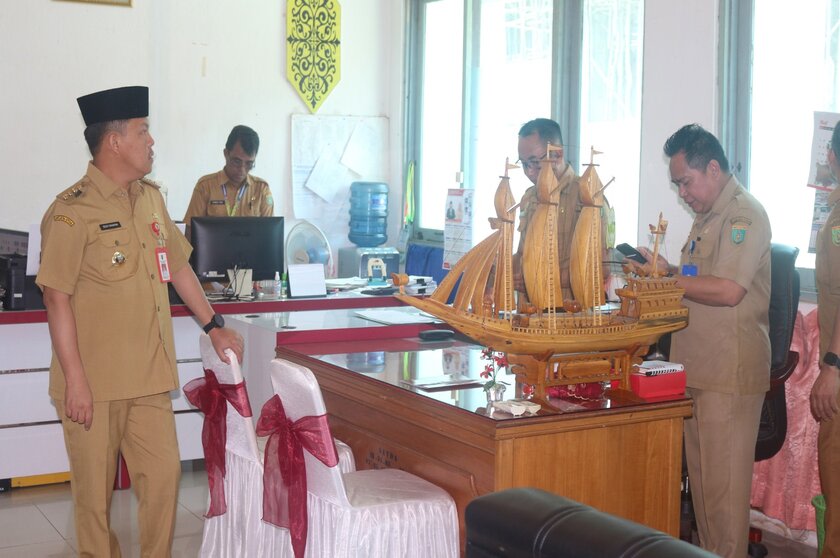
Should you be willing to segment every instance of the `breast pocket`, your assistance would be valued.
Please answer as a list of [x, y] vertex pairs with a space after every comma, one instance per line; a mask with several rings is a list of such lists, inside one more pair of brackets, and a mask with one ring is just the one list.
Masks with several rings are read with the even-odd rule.
[[690, 263], [696, 266], [698, 275], [710, 274], [711, 270], [711, 254], [713, 247], [710, 243], [704, 243], [701, 241], [694, 241], [693, 247], [690, 242], [684, 246], [683, 251], [690, 254], [688, 259]]
[[227, 211], [226, 206], [224, 200], [210, 200], [207, 207], [207, 215], [209, 216], [222, 217], [227, 216]]
[[132, 239], [130, 230], [123, 229], [98, 232], [97, 261], [95, 266], [106, 281], [119, 281], [132, 276], [137, 272], [139, 261], [140, 253]]

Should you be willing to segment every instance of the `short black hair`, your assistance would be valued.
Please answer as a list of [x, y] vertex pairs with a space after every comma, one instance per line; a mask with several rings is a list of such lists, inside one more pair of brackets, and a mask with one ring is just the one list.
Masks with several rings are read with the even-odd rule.
[[664, 144], [664, 152], [668, 157], [672, 157], [681, 152], [685, 153], [686, 161], [689, 167], [695, 170], [704, 171], [711, 160], [716, 160], [724, 173], [729, 173], [729, 162], [719, 141], [715, 136], [697, 124], [688, 124], [678, 130]]
[[228, 151], [232, 150], [238, 142], [247, 155], [253, 156], [257, 154], [259, 147], [259, 136], [251, 127], [241, 125], [234, 126], [229, 135], [225, 146]]
[[87, 126], [84, 131], [84, 137], [92, 156], [96, 155], [106, 134], [112, 132], [116, 132], [120, 134], [124, 134], [127, 120], [113, 120], [111, 121], [99, 122]]
[[831, 140], [830, 147], [838, 161], [840, 164], [840, 120], [835, 125], [832, 135]]
[[545, 118], [536, 118], [526, 123], [519, 129], [519, 137], [527, 137], [535, 133], [543, 140], [554, 145], [562, 145], [563, 142], [561, 129], [558, 123], [553, 120]]

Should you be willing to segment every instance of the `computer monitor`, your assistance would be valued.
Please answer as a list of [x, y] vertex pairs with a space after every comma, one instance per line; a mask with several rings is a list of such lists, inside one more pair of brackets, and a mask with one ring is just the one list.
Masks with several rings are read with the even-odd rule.
[[0, 255], [7, 255], [12, 254], [27, 255], [29, 233], [24, 231], [20, 231], [0, 228]]
[[228, 269], [253, 269], [252, 281], [273, 280], [275, 272], [284, 273], [284, 217], [195, 217], [190, 220], [191, 241], [193, 248], [190, 263], [200, 280], [226, 279]]

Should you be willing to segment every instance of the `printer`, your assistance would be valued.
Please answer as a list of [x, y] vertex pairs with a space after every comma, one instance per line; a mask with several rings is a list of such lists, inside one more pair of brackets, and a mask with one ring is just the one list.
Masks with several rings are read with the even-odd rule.
[[26, 276], [27, 257], [19, 254], [0, 255], [0, 286], [2, 310], [44, 309], [42, 295], [36, 284], [34, 276]]

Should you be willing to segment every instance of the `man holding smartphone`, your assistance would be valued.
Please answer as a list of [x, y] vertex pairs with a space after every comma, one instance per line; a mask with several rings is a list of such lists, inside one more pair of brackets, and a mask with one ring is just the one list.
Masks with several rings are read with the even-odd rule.
[[[747, 555], [749, 523], [749, 502], [756, 440], [765, 392], [769, 389], [770, 351], [768, 315], [770, 292], [770, 223], [762, 206], [729, 171], [729, 163], [717, 138], [698, 125], [688, 124], [676, 132], [664, 143], [671, 177], [681, 199], [696, 213], [691, 232], [682, 250], [680, 266], [672, 265], [659, 255], [658, 267], [678, 276], [678, 285], [685, 289], [684, 301], [689, 310], [690, 326], [672, 336], [670, 359], [686, 366], [687, 392], [693, 400], [693, 416], [684, 422], [686, 457], [700, 545], [720, 556], [742, 558]], [[653, 254], [644, 247], [639, 250], [650, 260]]]

